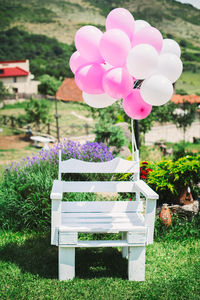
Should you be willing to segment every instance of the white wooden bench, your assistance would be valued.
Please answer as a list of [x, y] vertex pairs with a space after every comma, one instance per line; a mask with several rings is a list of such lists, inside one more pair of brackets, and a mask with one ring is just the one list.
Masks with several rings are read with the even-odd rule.
[[[128, 276], [129, 280], [142, 281], [145, 279], [145, 246], [153, 242], [154, 226], [156, 203], [158, 196], [144, 181], [138, 179], [139, 173], [139, 160], [134, 161], [130, 161], [120, 158], [116, 158], [111, 161], [99, 163], [82, 161], [74, 159], [70, 159], [66, 161], [61, 161], [61, 153], [59, 153], [59, 179], [54, 181], [51, 196], [52, 202], [51, 219], [51, 244], [59, 246], [59, 279], [64, 280], [73, 279], [75, 275], [75, 248], [80, 247], [122, 247], [122, 256], [128, 258]], [[82, 193], [89, 192], [95, 193], [102, 192], [117, 192], [136, 193], [136, 201], [90, 201], [70, 202], [62, 201], [63, 193], [76, 192]], [[61, 181], [61, 173], [136, 173], [137, 181], [106, 181], [102, 182], [88, 181], [83, 182]], [[108, 240], [88, 241], [78, 240], [78, 233], [122, 233], [122, 240]], [[146, 203], [145, 214], [143, 210], [143, 202], [140, 197], [142, 194], [146, 199]]]

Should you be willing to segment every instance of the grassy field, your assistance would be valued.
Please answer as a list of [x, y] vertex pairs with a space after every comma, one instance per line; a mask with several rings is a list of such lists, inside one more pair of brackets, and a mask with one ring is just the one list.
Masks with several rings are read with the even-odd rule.
[[50, 246], [50, 236], [39, 233], [15, 233], [2, 231], [0, 234], [0, 299], [4, 300], [11, 299], [86, 299], [95, 300], [100, 299], [104, 300], [121, 299], [125, 300], [132, 299], [178, 300], [187, 299], [196, 300], [200, 299], [199, 289], [200, 267], [199, 254], [200, 240], [190, 237], [183, 239], [180, 238], [172, 240], [155, 241], [153, 245], [147, 246], [146, 255], [146, 280], [143, 282], [131, 282], [127, 280], [127, 261], [121, 258], [121, 254], [117, 248], [79, 249], [76, 252], [76, 277], [73, 281], [59, 282], [57, 278], [58, 274], [57, 269], [57, 247]]
[[[81, 126], [78, 128], [73, 130], [72, 134], [74, 135], [72, 136], [79, 136], [85, 134], [85, 132], [84, 125], [87, 123], [92, 125], [93, 121], [91, 117], [90, 116], [89, 111], [87, 105], [81, 103], [75, 102], [66, 102], [58, 101], [57, 104], [58, 108], [59, 120], [59, 126], [64, 132], [68, 131], [67, 135], [66, 132], [64, 136], [69, 136], [70, 134], [70, 126]], [[0, 111], [0, 115], [6, 115], [13, 116], [17, 117], [22, 114], [26, 114], [24, 109], [26, 105], [26, 103], [30, 100], [26, 100], [26, 101], [12, 105], [7, 105], [2, 109]], [[51, 122], [50, 122], [54, 131], [52, 135], [56, 135], [55, 132], [56, 121], [54, 116], [55, 114], [55, 102], [53, 101], [48, 101], [48, 104], [50, 108]], [[62, 136], [62, 131], [61, 134]]]
[[184, 90], [187, 94], [195, 94], [200, 93], [200, 89], [199, 80], [200, 78], [199, 73], [185, 72], [183, 72], [181, 76], [177, 82], [176, 84], [176, 88], [177, 90], [180, 89]]

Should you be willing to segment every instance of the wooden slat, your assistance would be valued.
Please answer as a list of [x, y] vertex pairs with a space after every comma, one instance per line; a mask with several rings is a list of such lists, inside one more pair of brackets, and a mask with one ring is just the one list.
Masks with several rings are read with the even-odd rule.
[[88, 219], [82, 218], [70, 218], [64, 217], [64, 219], [62, 215], [62, 224], [75, 224], [73, 223], [80, 224], [111, 224], [128, 223], [133, 224], [135, 219], [133, 218], [135, 217], [129, 218], [94, 218], [86, 218]]
[[109, 181], [97, 182], [93, 181], [87, 182], [77, 181], [75, 182], [63, 182], [63, 192], [80, 192], [78, 193], [87, 192], [91, 192], [95, 193], [102, 192], [106, 193], [129, 192], [136, 192], [135, 187], [135, 183], [130, 181]]
[[70, 219], [73, 218], [82, 218], [86, 219], [91, 218], [105, 218], [109, 217], [116, 218], [130, 218], [136, 215], [136, 211], [128, 213], [126, 212], [119, 213], [121, 212], [95, 212], [97, 213], [91, 212], [86, 213], [82, 212], [78, 212], [74, 213], [69, 212], [62, 212], [64, 218], [66, 217]]
[[118, 224], [120, 223], [112, 224], [113, 223], [105, 224], [101, 224], [103, 223], [97, 224], [90, 224], [92, 223], [84, 224], [79, 224], [81, 223], [73, 224], [63, 224], [62, 222], [62, 226], [61, 229], [64, 230], [71, 232], [85, 232], [98, 233], [96, 232], [103, 233], [117, 233], [125, 231], [130, 231], [134, 230], [134, 228], [138, 226], [142, 226], [145, 224], [140, 220], [139, 219], [133, 223], [124, 223]]
[[142, 202], [126, 201], [78, 201], [74, 202], [62, 202], [62, 213], [64, 212], [79, 213], [88, 213], [93, 212], [98, 213], [106, 213], [104, 212], [111, 213], [116, 213], [131, 212], [142, 211], [143, 207], [143, 206]]
[[159, 195], [152, 190], [144, 181], [140, 180], [139, 180], [135, 182], [135, 188], [137, 192], [141, 192], [146, 198], [151, 199], [158, 199], [159, 197]]
[[[77, 244], [78, 245], [74, 245], [75, 249], [77, 247], [111, 247], [126, 247], [131, 245], [129, 244], [128, 244], [126, 240], [108, 240], [88, 241], [83, 241], [79, 240]], [[135, 243], [130, 246], [137, 246], [144, 245], [144, 243]], [[70, 245], [62, 245], [62, 247], [68, 248], [72, 246]]]
[[88, 162], [75, 159], [70, 159], [65, 161], [61, 161], [59, 171], [62, 173], [135, 173], [139, 172], [139, 167], [138, 162], [129, 161], [121, 158], [116, 158], [112, 160], [107, 162]]
[[55, 200], [62, 200], [63, 192], [63, 182], [58, 180], [54, 180], [52, 189], [50, 197], [50, 199]]

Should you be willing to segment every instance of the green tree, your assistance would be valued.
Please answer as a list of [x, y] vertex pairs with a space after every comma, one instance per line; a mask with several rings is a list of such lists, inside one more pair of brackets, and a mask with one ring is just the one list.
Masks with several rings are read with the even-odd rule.
[[0, 101], [3, 100], [6, 95], [8, 95], [8, 92], [2, 81], [0, 81]]
[[38, 88], [40, 93], [44, 94], [45, 95], [50, 95], [54, 96], [56, 93], [58, 89], [61, 84], [61, 81], [58, 80], [54, 77], [47, 74], [43, 74], [39, 79], [41, 83], [40, 84]]
[[173, 111], [173, 117], [172, 119], [173, 123], [178, 127], [176, 128], [181, 128], [183, 131], [183, 139], [185, 144], [185, 134], [188, 127], [190, 127], [195, 119], [195, 114], [197, 110], [197, 106], [196, 104], [192, 104], [187, 101], [183, 101], [183, 103], [177, 108]]
[[49, 110], [50, 108], [46, 100], [42, 100], [32, 99], [28, 102], [25, 108], [26, 114], [25, 118], [28, 123], [34, 123], [36, 126], [38, 131], [39, 129], [40, 131], [40, 126], [42, 123], [44, 124], [49, 122], [50, 118]]

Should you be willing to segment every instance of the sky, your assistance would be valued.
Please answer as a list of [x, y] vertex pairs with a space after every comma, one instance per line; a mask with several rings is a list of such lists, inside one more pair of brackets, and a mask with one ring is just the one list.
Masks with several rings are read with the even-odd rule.
[[188, 3], [199, 9], [200, 9], [200, 0], [175, 0], [182, 3]]

